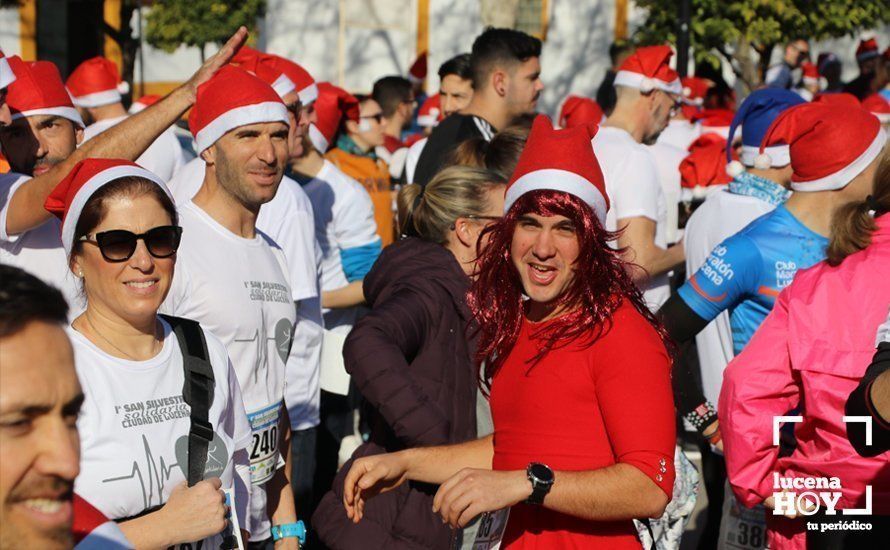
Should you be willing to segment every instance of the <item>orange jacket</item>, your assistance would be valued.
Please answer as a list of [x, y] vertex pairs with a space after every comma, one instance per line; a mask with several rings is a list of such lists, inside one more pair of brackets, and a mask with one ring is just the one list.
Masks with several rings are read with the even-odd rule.
[[382, 246], [386, 247], [394, 241], [396, 229], [393, 202], [393, 193], [389, 169], [385, 162], [379, 159], [375, 160], [369, 157], [353, 155], [339, 148], [334, 148], [327, 152], [325, 157], [342, 171], [362, 184], [370, 195], [374, 206], [374, 215], [377, 226], [377, 232], [382, 241]]

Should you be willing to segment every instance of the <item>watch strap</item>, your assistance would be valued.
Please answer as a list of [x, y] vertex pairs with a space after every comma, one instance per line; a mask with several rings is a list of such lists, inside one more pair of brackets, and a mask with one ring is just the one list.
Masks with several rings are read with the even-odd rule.
[[301, 521], [298, 522], [278, 525], [273, 525], [271, 528], [271, 532], [274, 542], [284, 538], [298, 538], [301, 545], [305, 543], [306, 537], [306, 531], [305, 524]]

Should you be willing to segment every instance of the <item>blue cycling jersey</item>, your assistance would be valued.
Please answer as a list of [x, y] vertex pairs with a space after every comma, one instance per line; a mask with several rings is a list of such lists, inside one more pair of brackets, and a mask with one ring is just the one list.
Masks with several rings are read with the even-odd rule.
[[752, 222], [738, 233], [725, 240], [712, 251], [703, 265], [678, 291], [685, 303], [699, 316], [709, 321], [729, 309], [734, 353], [739, 354], [771, 310], [780, 291], [791, 283], [797, 271], [811, 266], [824, 259], [828, 239], [809, 230], [782, 205]]

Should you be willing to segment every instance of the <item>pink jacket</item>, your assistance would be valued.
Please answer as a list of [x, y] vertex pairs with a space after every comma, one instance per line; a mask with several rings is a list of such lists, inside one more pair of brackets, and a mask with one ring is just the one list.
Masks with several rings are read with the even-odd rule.
[[[733, 491], [743, 504], [750, 507], [761, 502], [774, 493], [774, 472], [784, 477], [838, 477], [843, 493], [836, 509], [864, 507], [865, 485], [872, 485], [873, 514], [890, 514], [890, 452], [871, 458], [860, 457], [850, 445], [843, 420], [845, 401], [863, 375], [874, 353], [876, 330], [887, 317], [890, 300], [890, 214], [876, 218], [878, 227], [868, 248], [850, 256], [836, 268], [823, 262], [797, 274], [793, 283], [780, 294], [774, 308], [743, 352], [726, 368], [718, 408], [728, 474]], [[773, 442], [773, 417], [785, 415], [798, 406], [804, 419], [794, 429], [798, 445], [792, 456], [779, 458]], [[780, 522], [770, 526], [771, 548], [802, 548], [804, 521]]]

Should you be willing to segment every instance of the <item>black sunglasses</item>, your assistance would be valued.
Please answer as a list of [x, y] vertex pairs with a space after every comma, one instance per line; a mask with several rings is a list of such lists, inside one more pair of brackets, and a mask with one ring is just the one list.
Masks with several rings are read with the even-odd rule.
[[181, 241], [182, 228], [178, 226], [160, 226], [138, 235], [126, 230], [111, 230], [95, 234], [95, 239], [91, 239], [89, 234], [81, 237], [78, 241], [91, 243], [97, 245], [104, 259], [109, 262], [122, 262], [128, 260], [135, 252], [138, 240], [143, 240], [148, 251], [154, 258], [167, 258], [173, 256], [176, 252]]

